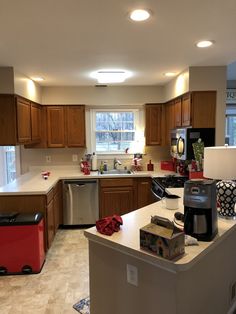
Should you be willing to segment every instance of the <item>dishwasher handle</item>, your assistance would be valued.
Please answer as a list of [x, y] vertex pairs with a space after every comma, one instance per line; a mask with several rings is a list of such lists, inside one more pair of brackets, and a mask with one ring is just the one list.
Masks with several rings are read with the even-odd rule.
[[92, 184], [96, 184], [97, 182], [97, 180], [64, 180], [63, 183], [64, 185], [69, 184], [81, 186], [81, 185]]

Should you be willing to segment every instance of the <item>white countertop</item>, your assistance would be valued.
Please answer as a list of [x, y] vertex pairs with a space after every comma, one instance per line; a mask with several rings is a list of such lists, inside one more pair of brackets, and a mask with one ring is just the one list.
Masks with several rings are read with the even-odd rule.
[[[204, 242], [198, 241], [198, 245], [185, 247], [185, 254], [178, 258], [172, 261], [156, 256], [140, 249], [139, 234], [139, 229], [149, 223], [152, 216], [156, 215], [168, 218], [172, 221], [174, 217], [175, 210], [169, 210], [165, 208], [163, 202], [160, 201], [137, 210], [123, 216], [123, 224], [120, 231], [115, 233], [111, 236], [102, 235], [93, 227], [85, 231], [85, 236], [90, 240], [127, 254], [146, 261], [147, 262], [166, 269], [172, 272], [184, 271], [190, 268], [196, 263], [225, 238], [229, 232], [236, 232], [236, 222], [233, 220], [227, 220], [220, 218], [218, 220], [218, 226], [219, 232], [212, 242]], [[173, 188], [167, 190], [172, 193], [183, 197], [183, 188]], [[184, 211], [183, 202], [182, 197], [178, 211], [182, 212]]]
[[161, 170], [159, 171], [141, 171], [135, 172], [131, 174], [111, 175], [102, 175], [95, 171], [91, 172], [90, 175], [85, 175], [80, 171], [79, 167], [69, 166], [56, 166], [54, 167], [48, 167], [48, 169], [43, 168], [43, 170], [50, 172], [50, 176], [46, 180], [42, 177], [41, 173], [41, 169], [36, 169], [25, 174], [20, 176], [17, 180], [0, 188], [0, 195], [5, 195], [38, 194], [44, 194], [48, 193], [53, 186], [61, 179], [88, 179], [93, 178], [100, 179], [104, 178], [133, 177], [145, 177], [149, 176], [151, 177], [164, 176], [170, 174], [174, 174], [173, 172]]

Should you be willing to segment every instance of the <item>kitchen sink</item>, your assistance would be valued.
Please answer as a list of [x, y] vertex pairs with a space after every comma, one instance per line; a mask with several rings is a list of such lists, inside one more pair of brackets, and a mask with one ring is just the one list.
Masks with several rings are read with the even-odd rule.
[[111, 170], [110, 170], [99, 172], [101, 175], [119, 175], [128, 174], [132, 174], [132, 171], [123, 169], [113, 169]]

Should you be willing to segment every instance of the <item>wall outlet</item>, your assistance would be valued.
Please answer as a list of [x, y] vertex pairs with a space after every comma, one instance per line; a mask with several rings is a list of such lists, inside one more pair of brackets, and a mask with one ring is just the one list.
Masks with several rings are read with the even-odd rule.
[[49, 155], [47, 156], [46, 157], [46, 162], [49, 163], [51, 162], [51, 156]]
[[138, 271], [137, 267], [133, 266], [134, 265], [127, 264], [127, 282], [135, 286], [138, 286]]
[[77, 162], [78, 160], [78, 155], [77, 154], [73, 154], [72, 156], [72, 160], [73, 162]]

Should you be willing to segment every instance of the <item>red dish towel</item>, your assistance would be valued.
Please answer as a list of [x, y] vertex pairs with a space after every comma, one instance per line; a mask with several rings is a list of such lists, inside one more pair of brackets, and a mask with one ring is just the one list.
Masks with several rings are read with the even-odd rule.
[[112, 215], [114, 216], [109, 216], [102, 219], [96, 221], [96, 225], [97, 231], [101, 233], [102, 234], [109, 235], [109, 236], [113, 234], [115, 232], [119, 231], [120, 227], [123, 223], [123, 221], [121, 217], [117, 215]]

